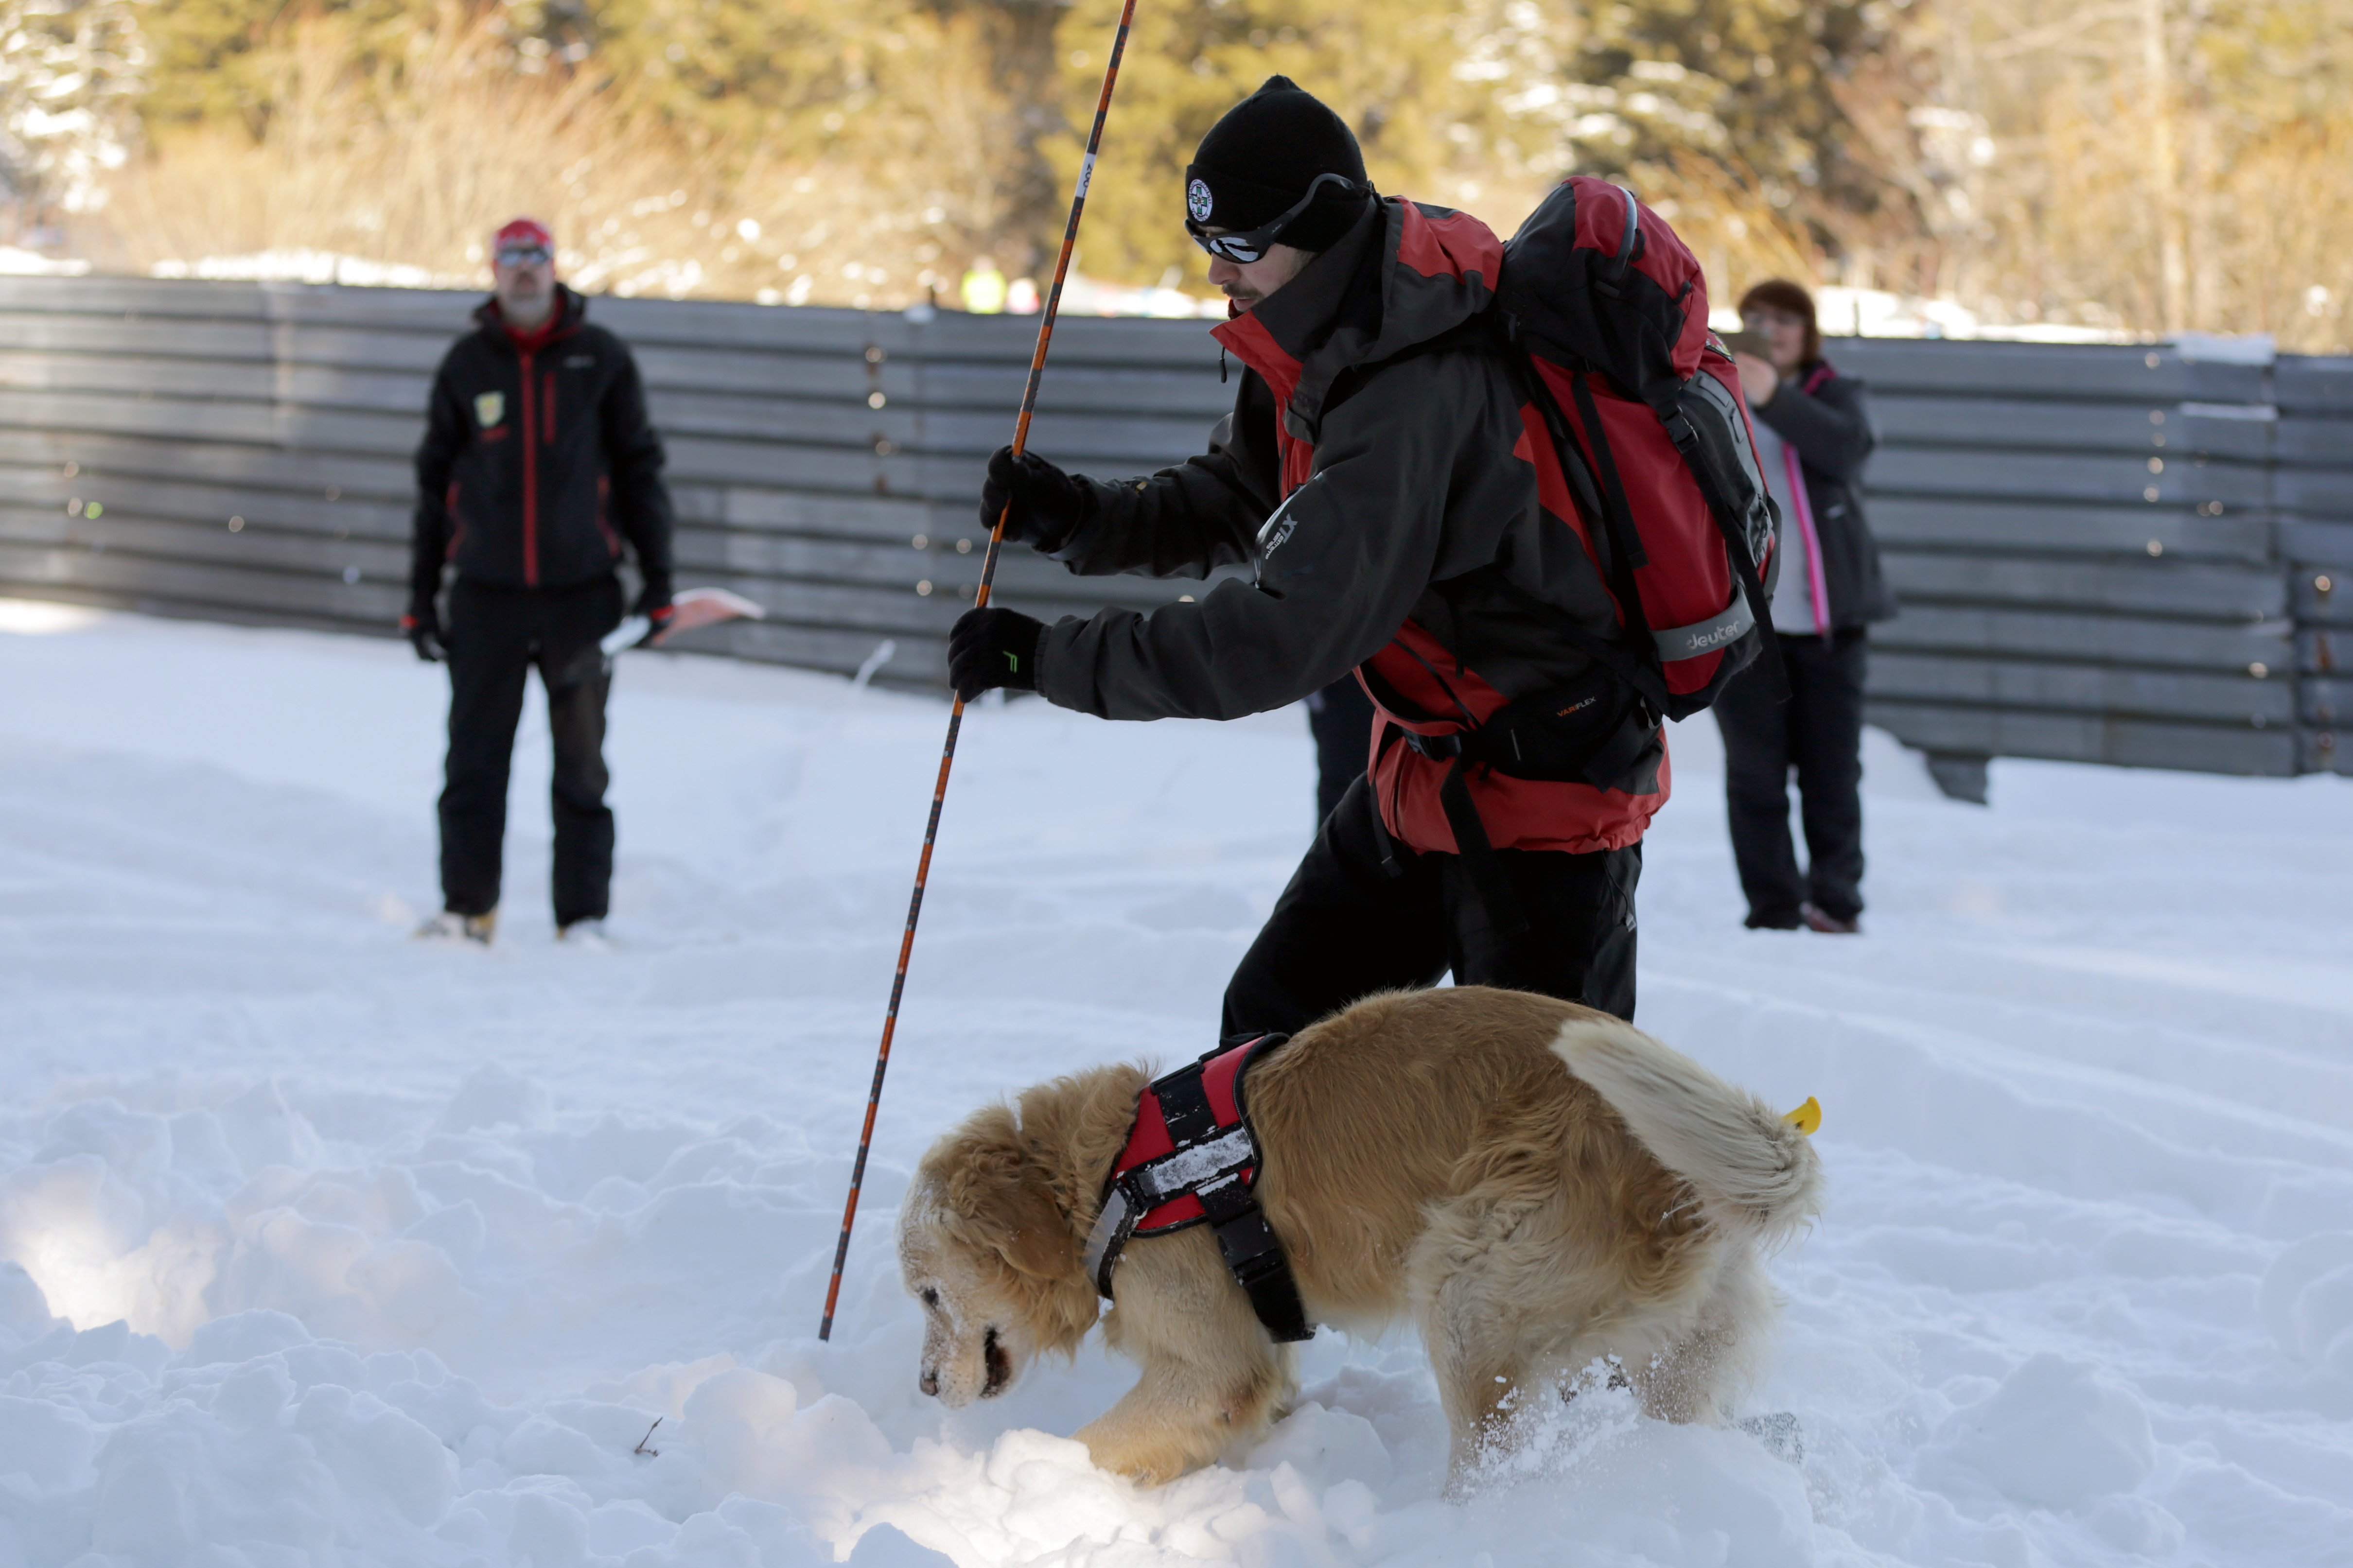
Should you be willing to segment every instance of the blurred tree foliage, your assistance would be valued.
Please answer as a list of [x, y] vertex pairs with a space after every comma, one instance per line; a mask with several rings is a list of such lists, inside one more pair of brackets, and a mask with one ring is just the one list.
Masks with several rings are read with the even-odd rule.
[[364, 69], [387, 54], [398, 56], [404, 36], [420, 13], [433, 7], [396, 0], [171, 0], [147, 5], [142, 23], [152, 63], [152, 82], [140, 105], [141, 116], [152, 133], [175, 127], [237, 122], [257, 137], [265, 132], [276, 98], [266, 59], [267, 47], [276, 30], [304, 16], [331, 16], [349, 20], [361, 57], [353, 63]]
[[[1707, 265], [1718, 299], [1768, 272], [1952, 298], [1989, 318], [2143, 329], [2274, 330], [2299, 344], [2341, 341], [2353, 273], [2353, 0], [1155, 0], [1140, 7], [1082, 237], [1084, 270], [1106, 280], [1205, 284], [1179, 220], [1180, 170], [1214, 119], [1277, 71], [1316, 91], [1354, 124], [1382, 188], [1472, 210], [1507, 232], [1553, 180], [1572, 170], [1625, 181], [1670, 217]], [[143, 0], [145, 180], [159, 201], [174, 144], [205, 142], [207, 165], [229, 179], [233, 132], [260, 148], [299, 89], [306, 156], [383, 156], [386, 138], [465, 149], [463, 135], [422, 135], [454, 79], [539, 94], [581, 142], [549, 200], [592, 206], [609, 277], [650, 277], [654, 205], [757, 229], [721, 247], [737, 255], [670, 266], [663, 287], [883, 303], [944, 284], [983, 253], [1018, 274], [1050, 258], [1103, 66], [1118, 0]], [[509, 124], [489, 123], [469, 160], [532, 160]], [[455, 243], [438, 216], [398, 242], [436, 266]], [[263, 228], [300, 228], [290, 206]]]
[[[1377, 0], [1185, 0], [1140, 14], [1089, 219], [1089, 270], [1138, 279], [1200, 269], [1177, 220], [1181, 167], [1215, 118], [1274, 71], [1290, 75], [1333, 105], [1356, 128], [1372, 175], [1382, 189], [1472, 209], [1507, 233], [1554, 181], [1571, 172], [1625, 181], [1677, 224], [1715, 272], [1820, 271], [1860, 236], [1914, 226], [1911, 193], [1883, 176], [1851, 121], [1846, 100], [1869, 91], [1856, 70], [1886, 46], [1892, 8], [1882, 0], [1834, 0], [1802, 7], [1773, 0], [1637, 0], [1582, 8], [1530, 0], [1468, 0], [1449, 9]], [[1117, 0], [1077, 0], [1060, 34], [1071, 64], [1099, 70]], [[1078, 142], [1070, 137], [1051, 148], [1059, 170], [1075, 170]]]
[[55, 232], [45, 220], [55, 207], [75, 212], [102, 202], [105, 175], [126, 161], [133, 104], [145, 88], [145, 55], [133, 0], [0, 0], [0, 229], [12, 241], [33, 231], [45, 238]]
[[1061, 0], [595, 0], [586, 6], [592, 65], [628, 98], [652, 105], [699, 147], [723, 158], [829, 156], [854, 163], [894, 139], [894, 127], [877, 122], [919, 115], [939, 76], [938, 45], [951, 40], [970, 77], [965, 89], [989, 100], [979, 132], [998, 165], [990, 203], [1003, 231], [995, 243], [1032, 250], [1060, 200], [1038, 144], [1060, 124], [1055, 104], [1053, 37]]
[[[1799, 206], [1790, 223], [1735, 221], [1734, 249], [1746, 252], [1751, 227], [1778, 261], [1837, 233], [1813, 209], [1871, 205], [1879, 192], [1842, 154], [1839, 110], [1818, 92], [1820, 75], [1870, 34], [1855, 0], [1820, 16], [1761, 0], [1639, 0], [1594, 23], [1567, 6], [1528, 0], [1467, 0], [1448, 9], [1398, 0], [1178, 0], [1139, 7], [1086, 236], [1087, 269], [1108, 279], [1200, 281], [1198, 257], [1173, 218], [1179, 172], [1209, 123], [1271, 73], [1288, 73], [1328, 100], [1356, 126], [1377, 182], [1425, 198], [1473, 206], [1507, 229], [1569, 167], [1628, 178], [1658, 201], [1693, 181], [1675, 174], [1679, 159], [1710, 163], [1695, 182], [1736, 205], [1757, 174], [1778, 207]], [[595, 79], [621, 113], [654, 113], [700, 161], [733, 178], [758, 164], [812, 160], [848, 172], [929, 161], [974, 200], [935, 189], [920, 205], [966, 217], [941, 237], [944, 250], [992, 251], [1018, 272], [1050, 258], [1118, 8], [1116, 0], [176, 0], [153, 16], [157, 86], [142, 108], [152, 131], [232, 121], [262, 136], [275, 103], [268, 42], [303, 19], [333, 19], [355, 48], [354, 75], [395, 81], [420, 23], [482, 16], [509, 41], [517, 70], [579, 70]], [[956, 132], [920, 143], [943, 102], [953, 101]], [[1702, 65], [1738, 53], [1734, 80], [1704, 74]]]
[[[1913, 192], [1891, 174], [1887, 158], [1858, 129], [1855, 117], [1917, 86], [1901, 77], [1898, 27], [1909, 0], [1817, 0], [1802, 6], [1771, 0], [1642, 0], [1592, 7], [1562, 74], [1562, 130], [1581, 172], [1605, 174], [1671, 201], [1686, 184], [1718, 193], [1726, 184], [1742, 194], [1752, 222], [1785, 225], [1832, 265], [1873, 237], [1913, 233], [1921, 220]], [[1885, 148], [1902, 163], [1908, 148]]]
[[1881, 270], [1893, 285], [1957, 299], [1997, 321], [2068, 322], [2145, 331], [2272, 331], [2284, 346], [2342, 353], [2353, 286], [2353, 0], [2129, 0], [2120, 3], [1948, 0], [1909, 19], [1902, 41], [1917, 91], [1886, 105], [1877, 121], [1905, 155], [1883, 164], [1917, 191], [1923, 220], [1914, 237], [1884, 252]]
[[[1563, 24], [1535, 5], [1469, 0], [1451, 9], [1396, 0], [1177, 0], [1139, 7], [1090, 201], [1083, 255], [1090, 274], [1148, 282], [1190, 276], [1198, 288], [1206, 263], [1182, 229], [1182, 169], [1214, 121], [1272, 74], [1287, 75], [1337, 110], [1357, 133], [1371, 177], [1381, 189], [1451, 204], [1499, 196], [1514, 219], [1532, 205], [1548, 166], [1549, 127], [1519, 100], [1558, 58]], [[1119, 9], [1117, 0], [1077, 0], [1057, 33], [1067, 63], [1065, 101], [1071, 130], [1049, 143], [1049, 153], [1065, 184], [1074, 176]]]

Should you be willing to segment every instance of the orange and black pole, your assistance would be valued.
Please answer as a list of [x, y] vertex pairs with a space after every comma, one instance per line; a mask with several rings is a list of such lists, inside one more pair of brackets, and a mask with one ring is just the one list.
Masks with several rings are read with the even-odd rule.
[[[955, 699], [923, 838], [819, 1330], [819, 1340], [829, 1340], [934, 850], [965, 708], [961, 698]], [[1024, 451], [1065, 282], [1136, 2], [1124, 0], [1050, 291], [1045, 303], [1011, 448], [1017, 457]], [[1009, 502], [994, 525], [985, 555], [974, 608], [987, 605], [1010, 508]]]

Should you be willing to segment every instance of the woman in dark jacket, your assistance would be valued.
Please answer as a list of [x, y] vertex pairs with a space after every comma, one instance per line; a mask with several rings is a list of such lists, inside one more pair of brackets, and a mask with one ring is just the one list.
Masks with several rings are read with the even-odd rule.
[[[1767, 353], [1736, 354], [1767, 482], [1782, 511], [1781, 563], [1771, 607], [1791, 695], [1786, 705], [1774, 701], [1762, 673], [1753, 668], [1726, 686], [1714, 708], [1725, 744], [1730, 829], [1751, 928], [1858, 931], [1863, 861], [1859, 790], [1868, 624], [1896, 613], [1860, 500], [1862, 468], [1875, 442], [1863, 383], [1839, 375], [1822, 357], [1814, 301], [1799, 284], [1776, 279], [1752, 287], [1739, 305], [1746, 330], [1762, 340]], [[1789, 830], [1788, 783], [1795, 767], [1810, 866], [1799, 873]]]

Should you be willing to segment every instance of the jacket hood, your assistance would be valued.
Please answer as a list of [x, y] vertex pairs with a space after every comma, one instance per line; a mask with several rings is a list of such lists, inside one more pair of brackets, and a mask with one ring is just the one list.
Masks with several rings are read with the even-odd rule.
[[1338, 242], [1316, 257], [1299, 275], [1257, 307], [1212, 330], [1219, 342], [1267, 380], [1283, 408], [1286, 428], [1296, 437], [1313, 441], [1326, 396], [1341, 373], [1388, 360], [1464, 324], [1489, 307], [1502, 266], [1503, 244], [1487, 226], [1468, 214], [1387, 196], [1375, 204]]
[[[559, 281], [554, 285], [555, 305], [551, 316], [551, 337], [575, 330], [586, 318], [586, 299]], [[497, 300], [495, 294], [482, 302], [471, 316], [482, 332], [495, 343], [512, 350], [512, 341]]]

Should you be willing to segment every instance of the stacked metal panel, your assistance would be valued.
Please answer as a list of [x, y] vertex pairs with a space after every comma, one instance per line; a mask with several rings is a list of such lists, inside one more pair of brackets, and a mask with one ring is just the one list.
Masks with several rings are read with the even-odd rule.
[[1953, 760], [1952, 778], [1974, 757], [2026, 756], [2246, 773], [2291, 773], [2297, 759], [2295, 638], [2267, 493], [2274, 413], [2264, 364], [2192, 362], [2165, 348], [1854, 340], [1831, 343], [1830, 358], [1869, 382], [1883, 443], [1870, 468], [1867, 507], [1904, 613], [1873, 634], [1870, 718], [1907, 742]]
[[[94, 279], [0, 279], [0, 591], [233, 620], [389, 634], [405, 599], [414, 453], [432, 370], [480, 297], [430, 292]], [[691, 646], [820, 669], [855, 670], [887, 639], [896, 650], [877, 679], [932, 687], [943, 680], [944, 630], [974, 595], [985, 536], [976, 518], [981, 459], [1011, 434], [1035, 321], [938, 313], [923, 323], [892, 314], [596, 299], [590, 311], [635, 348], [670, 455], [681, 584], [723, 584], [769, 607], [767, 621], [699, 634]], [[1033, 443], [1103, 473], [1142, 472], [1196, 450], [1229, 398], [1202, 324], [1072, 320], [1059, 331]], [[1044, 615], [1173, 599], [1193, 584], [1081, 582], [1020, 551], [1006, 560], [1000, 592]]]
[[2286, 565], [2291, 605], [2297, 626], [2302, 771], [2353, 773], [2353, 358], [2283, 358], [2274, 370], [2274, 389], [2278, 411], [2273, 497], [2279, 514], [2278, 549]]
[[[1983, 758], [2003, 754], [2267, 774], [2347, 766], [2337, 738], [2353, 685], [2353, 361], [2214, 362], [2159, 349], [1837, 339], [1830, 357], [1872, 384], [1883, 443], [1868, 474], [1869, 508], [1905, 611], [1874, 634], [1872, 718], [1932, 756], [1950, 788], [1981, 788]], [[412, 454], [430, 374], [478, 295], [281, 285], [5, 278], [0, 294], [0, 592], [140, 607], [165, 614], [388, 634], [405, 599]], [[769, 619], [697, 634], [693, 647], [819, 669], [851, 671], [893, 644], [877, 679], [936, 689], [947, 626], [973, 598], [986, 533], [975, 513], [982, 458], [1009, 436], [1036, 321], [596, 299], [591, 312], [635, 347], [670, 456], [681, 584], [719, 583], [769, 607]], [[1031, 445], [1060, 463], [1106, 478], [1142, 473], [1197, 452], [1231, 398], [1204, 323], [1072, 319], [1059, 327]], [[1167, 602], [1200, 584], [1078, 578], [1017, 549], [999, 573], [1003, 600], [1046, 616]]]

